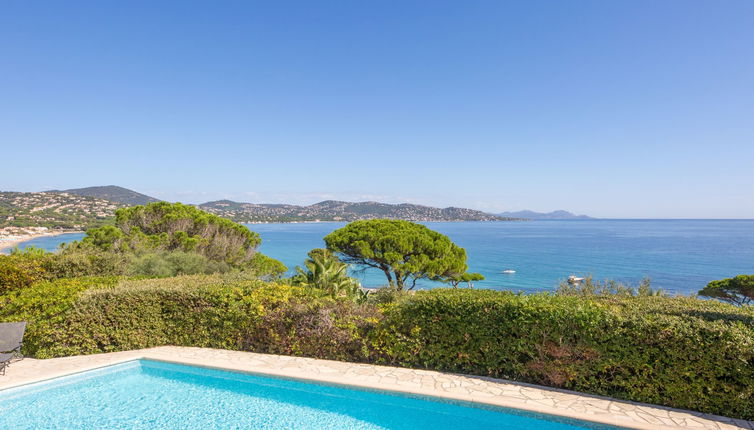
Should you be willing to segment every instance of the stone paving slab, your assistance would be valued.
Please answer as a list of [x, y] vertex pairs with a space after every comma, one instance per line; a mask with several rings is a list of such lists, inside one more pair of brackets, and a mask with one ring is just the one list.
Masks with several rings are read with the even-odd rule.
[[141, 358], [238, 371], [354, 386], [371, 389], [386, 390], [465, 401], [518, 409], [638, 429], [703, 429], [720, 430], [739, 429], [754, 430], [754, 422], [608, 398], [491, 378], [444, 373], [440, 372], [305, 358], [191, 347], [164, 346], [148, 349], [42, 360], [26, 359], [11, 364], [4, 376], [0, 376], [0, 389], [31, 383]]

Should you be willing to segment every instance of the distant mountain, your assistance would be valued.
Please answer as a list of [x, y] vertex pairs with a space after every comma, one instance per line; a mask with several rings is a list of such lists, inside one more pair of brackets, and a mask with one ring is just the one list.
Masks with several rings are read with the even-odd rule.
[[63, 190], [53, 190], [49, 192], [59, 192], [83, 196], [92, 197], [131, 206], [136, 205], [143, 205], [154, 202], [157, 202], [161, 200], [118, 186], [111, 185], [109, 186], [99, 186], [83, 188]]
[[414, 221], [497, 221], [510, 220], [510, 217], [499, 216], [475, 210], [469, 209], [450, 207], [444, 209], [411, 204], [390, 204], [375, 202], [349, 202], [329, 200], [307, 206], [280, 204], [263, 204], [243, 203], [226, 200], [203, 203], [197, 207], [203, 210], [228, 218], [237, 222], [286, 222], [309, 221], [350, 221], [381, 218], [392, 219], [400, 219]]
[[521, 218], [537, 220], [559, 220], [592, 219], [594, 218], [584, 215], [576, 215], [570, 212], [563, 210], [558, 210], [547, 213], [542, 213], [526, 210], [522, 211], [510, 212], [504, 212], [497, 215], [502, 217]]

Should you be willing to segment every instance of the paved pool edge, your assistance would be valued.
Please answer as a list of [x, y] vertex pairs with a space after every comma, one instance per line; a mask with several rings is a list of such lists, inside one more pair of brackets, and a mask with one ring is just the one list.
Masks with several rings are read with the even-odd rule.
[[313, 381], [378, 390], [383, 390], [492, 405], [606, 424], [646, 430], [687, 428], [720, 430], [737, 429], [754, 430], [754, 422], [615, 399], [490, 378], [422, 370], [306, 358], [192, 347], [163, 346], [147, 349], [42, 360], [26, 359], [11, 364], [4, 376], [0, 376], [0, 389], [33, 383], [139, 359], [155, 360], [204, 367]]

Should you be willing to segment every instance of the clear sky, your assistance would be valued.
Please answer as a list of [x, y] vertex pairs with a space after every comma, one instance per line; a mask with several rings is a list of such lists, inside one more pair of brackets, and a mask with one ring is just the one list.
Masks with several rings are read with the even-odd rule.
[[754, 218], [754, 0], [506, 1], [253, 1], [151, 2], [4, 1], [0, 10], [0, 190], [30, 191], [116, 184], [164, 199], [195, 203], [222, 198], [255, 202], [313, 203], [325, 199], [374, 200], [468, 207], [491, 211], [564, 209], [601, 217], [717, 217]]

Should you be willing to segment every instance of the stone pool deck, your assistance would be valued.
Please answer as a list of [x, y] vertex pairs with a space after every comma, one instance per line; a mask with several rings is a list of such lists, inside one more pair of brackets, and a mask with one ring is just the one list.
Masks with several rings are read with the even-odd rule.
[[419, 370], [314, 359], [201, 348], [167, 346], [140, 350], [40, 360], [27, 359], [11, 364], [4, 376], [0, 376], [0, 389], [26, 384], [141, 358], [238, 371], [308, 380], [445, 398], [519, 409], [638, 429], [741, 429], [754, 430], [754, 422], [631, 402], [497, 379]]

